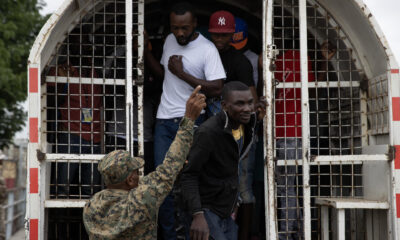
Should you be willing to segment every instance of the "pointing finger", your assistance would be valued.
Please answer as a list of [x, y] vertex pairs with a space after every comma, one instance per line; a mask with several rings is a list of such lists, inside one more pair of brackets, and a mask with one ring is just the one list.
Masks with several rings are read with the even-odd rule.
[[194, 98], [198, 93], [201, 89], [201, 85], [198, 85], [194, 90], [191, 95], [190, 98]]

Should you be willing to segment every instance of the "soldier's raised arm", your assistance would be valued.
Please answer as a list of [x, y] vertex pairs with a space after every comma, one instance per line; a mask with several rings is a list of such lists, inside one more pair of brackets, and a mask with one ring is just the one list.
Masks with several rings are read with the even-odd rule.
[[182, 168], [190, 149], [192, 143], [194, 122], [198, 117], [206, 105], [205, 99], [206, 99], [205, 95], [199, 93], [201, 86], [197, 86], [187, 101], [186, 105], [186, 109], [184, 117], [181, 121], [180, 126], [175, 138], [170, 147], [165, 157], [163, 164], [159, 165], [156, 170], [143, 178], [139, 186], [143, 184], [151, 187], [147, 189], [154, 192], [151, 194], [157, 197], [157, 206], [159, 206], [167, 195], [171, 190], [177, 175]]

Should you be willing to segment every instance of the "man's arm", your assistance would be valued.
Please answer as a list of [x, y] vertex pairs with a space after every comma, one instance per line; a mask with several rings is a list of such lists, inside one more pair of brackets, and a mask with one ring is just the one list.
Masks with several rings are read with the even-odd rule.
[[328, 63], [331, 58], [335, 55], [336, 51], [336, 49], [334, 48], [330, 48], [329, 43], [330, 42], [324, 42], [322, 46], [321, 47], [321, 53], [323, 60], [321, 64], [318, 72], [317, 81], [326, 81], [326, 75], [328, 71]]
[[254, 104], [258, 103], [258, 98], [256, 89], [254, 85], [253, 67], [247, 57], [243, 54], [241, 54], [241, 58], [239, 59], [238, 60], [237, 64], [237, 68], [235, 69], [238, 80], [246, 84], [249, 88], [252, 94], [254, 100]]
[[142, 178], [140, 185], [142, 183], [148, 186], [156, 192], [151, 194], [157, 198], [157, 207], [159, 207], [167, 195], [171, 190], [176, 177], [179, 172], [182, 168], [190, 149], [193, 137], [193, 130], [194, 122], [206, 105], [204, 95], [199, 93], [201, 87], [198, 85], [189, 98], [186, 104], [186, 109], [185, 116], [181, 122], [180, 126], [175, 138], [166, 154], [163, 164], [157, 167], [155, 171]]
[[149, 46], [149, 41], [148, 36], [146, 31], [144, 31], [144, 54], [143, 54], [146, 65], [147, 66], [151, 69], [150, 70], [155, 78], [159, 80], [163, 80], [164, 78], [164, 67], [160, 63], [153, 55], [149, 49], [148, 44]]
[[185, 167], [182, 173], [181, 180], [182, 190], [185, 200], [188, 204], [190, 214], [192, 214], [193, 218], [190, 230], [191, 239], [208, 239], [209, 228], [204, 216], [204, 212], [203, 212], [199, 190], [199, 176], [203, 170], [203, 166], [207, 164], [210, 154], [213, 150], [213, 139], [208, 132], [200, 128], [195, 133], [193, 141], [193, 146], [190, 151], [188, 164]]
[[182, 56], [174, 55], [170, 57], [168, 65], [168, 69], [175, 75], [193, 87], [200, 85], [202, 86], [202, 92], [203, 92], [209, 97], [213, 97], [220, 96], [222, 92], [223, 85], [224, 79], [218, 79], [210, 81], [209, 81], [202, 79], [197, 78], [188, 73], [185, 72], [183, 68]]

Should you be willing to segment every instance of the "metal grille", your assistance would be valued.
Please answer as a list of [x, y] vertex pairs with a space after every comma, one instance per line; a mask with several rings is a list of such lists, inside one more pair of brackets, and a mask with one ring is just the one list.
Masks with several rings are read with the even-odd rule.
[[369, 80], [368, 93], [368, 111], [369, 133], [373, 135], [380, 134], [384, 134], [389, 132], [389, 127], [388, 122], [389, 124], [388, 101], [388, 82], [387, 75], [385, 74]]
[[[126, 149], [126, 128], [127, 124], [125, 110], [127, 98], [126, 93], [126, 48], [125, 1], [119, 0], [105, 0], [103, 1], [92, 1], [93, 8], [83, 16], [79, 17], [76, 25], [57, 46], [54, 55], [43, 72], [42, 77], [46, 83], [45, 95], [46, 100], [42, 110], [46, 112], [45, 124], [46, 128], [42, 129], [47, 145], [47, 154], [54, 153], [61, 157], [52, 160], [50, 198], [72, 198], [77, 199], [88, 198], [93, 194], [101, 189], [100, 175], [97, 170], [97, 160], [85, 161], [80, 155], [72, 156], [76, 154], [105, 154], [117, 149]], [[134, 139], [137, 147], [138, 117], [138, 86], [144, 81], [138, 79], [138, 67], [143, 68], [138, 62], [139, 15], [138, 2], [133, 2], [132, 31], [132, 77], [135, 81], [132, 93], [133, 105], [130, 109], [133, 113]], [[71, 154], [71, 158], [65, 158], [65, 154]]]
[[[361, 154], [361, 114], [360, 71], [355, 64], [351, 46], [346, 35], [330, 15], [314, 1], [307, 1], [307, 25], [308, 37], [307, 41], [308, 49], [308, 85], [310, 118], [310, 150], [311, 156], [322, 155], [346, 155]], [[274, 130], [275, 138], [276, 180], [277, 217], [278, 233], [279, 239], [304, 239], [303, 224], [304, 217], [303, 207], [302, 148], [302, 129], [309, 129], [302, 126], [300, 63], [300, 37], [299, 0], [275, 0], [273, 12], [273, 43], [279, 51], [274, 68], [275, 89]], [[311, 239], [319, 239], [319, 222], [320, 214], [315, 204], [315, 197], [362, 197], [362, 176], [360, 163], [352, 162], [334, 165], [329, 162], [323, 164], [311, 162], [310, 171], [311, 201]], [[323, 49], [329, 49], [333, 54], [332, 59], [325, 59], [323, 55]], [[353, 227], [352, 231], [364, 231]]]
[[82, 208], [66, 208], [62, 209], [58, 208], [51, 208], [47, 209], [49, 216], [48, 235], [48, 239], [74, 239], [78, 240], [89, 239], [82, 221]]

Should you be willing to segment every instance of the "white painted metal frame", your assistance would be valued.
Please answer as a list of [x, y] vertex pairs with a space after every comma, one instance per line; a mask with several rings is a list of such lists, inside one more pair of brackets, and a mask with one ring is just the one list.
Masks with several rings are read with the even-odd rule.
[[[330, 82], [308, 82], [307, 85], [308, 88], [330, 88], [349, 87], [358, 87], [360, 86], [359, 82], [351, 81], [334, 81]], [[274, 87], [280, 89], [280, 88], [284, 89], [291, 88], [301, 88], [302, 83], [300, 82], [280, 82]]]
[[[339, 240], [345, 240], [345, 222], [345, 209], [367, 209], [366, 218], [366, 222], [372, 222], [372, 215], [370, 211], [374, 209], [378, 209], [385, 210], [389, 209], [390, 204], [386, 201], [368, 201], [361, 199], [323, 198], [316, 198], [316, 204], [321, 205], [321, 232], [322, 240], [329, 240], [329, 207], [332, 207], [336, 214], [334, 221], [336, 221], [336, 238]], [[366, 237], [371, 237], [370, 235]]]
[[309, 180], [310, 176], [309, 162], [310, 150], [309, 143], [310, 145], [310, 134], [309, 105], [308, 82], [308, 62], [307, 29], [307, 0], [299, 0], [300, 34], [300, 52], [301, 86], [301, 94], [302, 138], [302, 144], [303, 188], [303, 205], [304, 209], [303, 213], [304, 219], [303, 218], [304, 240], [311, 240], [311, 197]]
[[133, 0], [125, 0], [125, 22], [126, 44], [126, 83], [125, 87], [126, 105], [126, 150], [130, 152], [132, 157], [134, 157], [134, 143], [133, 139], [134, 135], [133, 130], [133, 86], [132, 65], [132, 37], [133, 5]]
[[371, 155], [365, 154], [361, 155], [344, 155], [324, 156], [317, 156], [312, 158], [312, 161], [315, 162], [321, 163], [326, 162], [338, 162], [342, 163], [343, 162], [347, 162], [352, 163], [352, 162], [373, 161], [387, 161], [391, 160], [388, 155], [384, 154], [373, 154]]
[[273, 49], [272, 35], [273, 17], [273, 0], [263, 0], [263, 7], [263, 62], [264, 95], [266, 98], [267, 109], [264, 121], [264, 182], [266, 186], [264, 189], [265, 201], [266, 236], [270, 239], [277, 239], [277, 232], [275, 188], [274, 148], [273, 131], [273, 109], [274, 105], [273, 98], [273, 74], [268, 68], [271, 64], [275, 54], [271, 52]]
[[[137, 69], [137, 80], [144, 80], [144, 73], [140, 66], [144, 66], [143, 52], [144, 50], [144, 34], [143, 36], [144, 30], [144, 0], [139, 0], [138, 5], [138, 52]], [[138, 141], [138, 156], [144, 156], [144, 127], [143, 123], [144, 115], [143, 117], [144, 111], [143, 106], [143, 83], [137, 85], [138, 96], [137, 97], [138, 107], [137, 111], [138, 119], [138, 131], [137, 135]]]
[[[38, 139], [37, 143], [28, 142], [28, 151], [27, 176], [28, 180], [26, 214], [26, 235], [29, 239], [31, 232], [30, 220], [37, 220], [39, 225], [37, 231], [38, 235], [38, 239], [46, 239], [47, 229], [48, 224], [45, 213], [45, 208], [62, 207], [83, 207], [85, 200], [48, 200], [49, 192], [48, 182], [50, 174], [48, 166], [52, 160], [62, 160], [57, 158], [56, 154], [52, 155], [47, 155], [47, 161], [38, 161], [36, 150], [40, 150], [46, 153], [47, 143], [42, 120], [46, 118], [46, 111], [41, 111], [40, 107], [47, 101], [42, 96], [46, 90], [41, 86], [40, 79], [42, 67], [41, 67], [43, 52], [45, 56], [50, 55], [50, 51], [44, 51], [44, 47], [51, 33], [57, 32], [53, 28], [63, 16], [64, 12], [75, 2], [73, 0], [69, 0], [64, 2], [56, 14], [53, 14], [42, 30], [35, 42], [30, 53], [28, 69], [37, 68], [38, 88], [38, 93], [28, 93], [29, 110], [28, 113], [29, 119], [37, 119]], [[57, 83], [63, 82], [85, 84], [101, 84], [124, 85], [124, 80], [116, 80], [111, 83], [107, 80], [103, 79], [89, 78], [68, 78], [58, 77]], [[75, 160], [81, 162], [90, 162], [97, 161], [104, 155], [71, 155], [57, 155], [67, 160]], [[38, 188], [39, 192], [36, 194], [30, 194], [30, 176], [30, 169], [38, 169]], [[72, 18], [78, 18], [82, 11], [90, 10], [90, 6], [95, 6], [98, 1], [94, 1], [84, 2], [76, 2], [77, 11], [72, 14]], [[144, 18], [144, 2], [140, 1], [138, 4], [141, 11], [141, 15], [138, 20], [143, 23]], [[143, 134], [139, 134], [139, 143], [139, 153], [143, 154]], [[143, 43], [143, 24], [139, 24], [139, 41]], [[126, 71], [130, 79], [131, 86], [136, 85], [136, 82], [132, 82], [132, 71]], [[138, 109], [139, 120], [143, 118], [143, 110], [140, 106]], [[46, 77], [46, 82], [56, 82], [56, 77]], [[128, 0], [130, 7], [131, 14], [126, 14], [132, 19], [132, 0]], [[132, 69], [132, 58], [128, 57], [127, 64], [131, 65], [128, 69]], [[142, 52], [143, 46], [139, 45], [139, 58], [142, 58]], [[138, 68], [138, 76], [142, 78], [143, 72]], [[130, 133], [132, 135], [129, 139], [133, 140], [133, 129], [132, 127]], [[139, 127], [139, 133], [143, 133], [143, 126]], [[132, 43], [132, 34], [127, 34], [128, 37]], [[68, 32], [72, 29], [76, 22], [74, 22], [68, 30]], [[132, 44], [127, 44], [127, 48], [132, 48]], [[143, 104], [143, 100], [139, 100], [139, 106]], [[128, 21], [130, 26], [132, 30], [132, 21]], [[142, 87], [138, 94], [142, 94]], [[28, 78], [28, 90], [30, 80]], [[132, 113], [132, 109], [126, 112]], [[132, 100], [132, 89], [130, 92]], [[144, 123], [140, 120], [141, 125]], [[133, 141], [130, 142], [133, 146]]]

